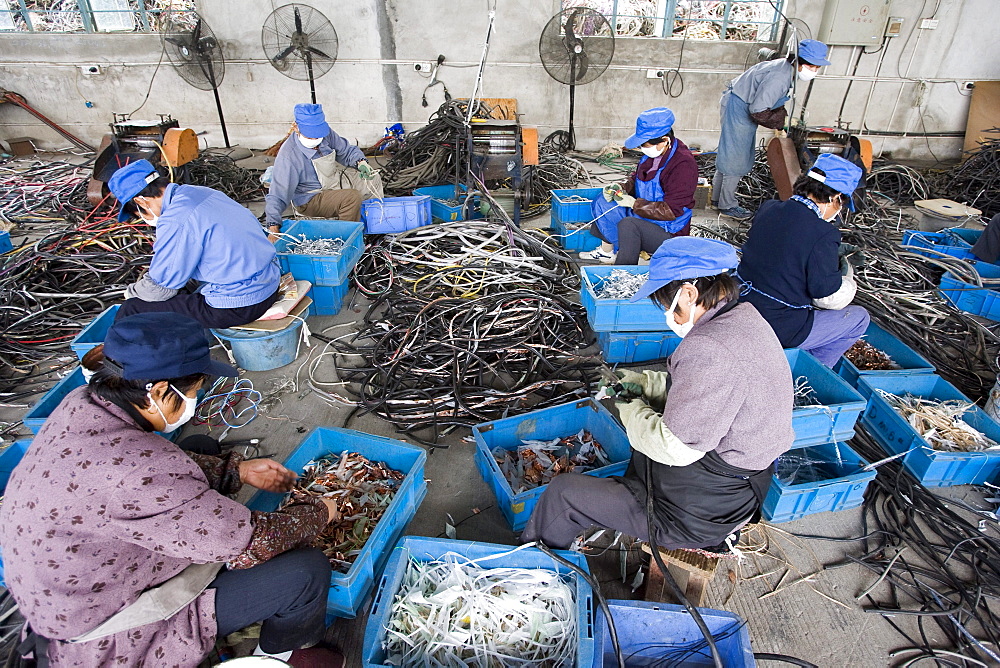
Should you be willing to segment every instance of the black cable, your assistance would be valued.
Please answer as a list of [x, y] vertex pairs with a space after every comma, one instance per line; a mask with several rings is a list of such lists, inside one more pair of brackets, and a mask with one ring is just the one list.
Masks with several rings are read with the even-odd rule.
[[[675, 68], [664, 71], [661, 85], [665, 94], [672, 98], [677, 98], [684, 92], [684, 83], [683, 76], [680, 70], [683, 62], [683, 57], [690, 25], [691, 6], [689, 5], [677, 64]], [[679, 83], [680, 88], [675, 92], [675, 85]]]
[[753, 655], [755, 660], [762, 661], [774, 661], [792, 664], [806, 668], [818, 668], [818, 666], [808, 661], [791, 656], [782, 654], [770, 653], [759, 653], [755, 652]]

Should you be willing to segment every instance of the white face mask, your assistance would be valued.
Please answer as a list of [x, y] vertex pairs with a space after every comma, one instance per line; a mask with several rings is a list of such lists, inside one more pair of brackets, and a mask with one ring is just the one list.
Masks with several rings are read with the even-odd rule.
[[656, 158], [663, 154], [666, 149], [666, 144], [662, 149], [655, 146], [641, 146], [640, 149], [643, 154], [651, 158]]
[[803, 66], [798, 72], [798, 79], [804, 82], [808, 82], [812, 80], [817, 76], [818, 70], [809, 69]]
[[323, 138], [307, 138], [300, 134], [298, 134], [298, 139], [301, 144], [305, 147], [310, 149], [314, 149], [318, 147], [323, 140]]
[[[837, 219], [841, 212], [841, 207], [837, 207], [834, 214], [823, 218], [826, 222], [831, 222]], [[826, 206], [836, 206], [832, 202]]]
[[172, 423], [167, 421], [167, 418], [159, 406], [153, 399], [150, 392], [147, 390], [147, 397], [165, 423], [164, 433], [169, 433], [174, 431], [188, 422], [194, 416], [197, 404], [197, 400], [187, 396], [178, 390], [172, 385], [168, 386], [181, 397], [184, 403], [184, 409], [178, 420]]
[[[152, 214], [149, 210], [138, 205], [138, 202], [136, 202], [136, 207], [138, 216], [142, 221], [151, 226], [155, 228], [157, 226], [160, 216]], [[145, 217], [146, 213], [152, 216], [151, 220]]]
[[683, 289], [681, 288], [676, 293], [666, 314], [666, 323], [671, 330], [680, 337], [683, 338], [690, 332], [694, 325], [694, 303], [689, 308], [689, 313], [688, 322], [681, 324], [677, 324], [674, 317], [674, 312], [676, 308]]

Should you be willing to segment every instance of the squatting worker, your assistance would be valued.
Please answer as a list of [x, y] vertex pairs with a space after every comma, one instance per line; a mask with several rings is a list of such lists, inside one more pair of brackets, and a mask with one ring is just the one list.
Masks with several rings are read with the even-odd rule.
[[361, 150], [334, 132], [327, 123], [321, 104], [298, 104], [294, 107], [295, 129], [293, 135], [281, 145], [273, 166], [270, 186], [265, 205], [266, 222], [272, 232], [279, 232], [283, 213], [290, 202], [301, 216], [359, 222], [362, 194], [351, 188], [343, 189], [340, 184], [338, 163], [345, 167], [356, 167], [363, 179], [371, 179], [374, 173]]
[[[146, 160], [139, 160], [117, 170], [108, 182], [111, 191], [122, 205], [118, 218], [122, 222], [136, 216], [155, 228], [154, 253], [148, 270], [139, 280], [128, 287], [116, 318], [150, 312], [174, 312], [193, 318], [208, 328], [223, 328], [246, 324], [259, 318], [277, 300], [280, 271], [274, 247], [251, 212], [222, 193], [206, 187], [174, 184], [159, 174], [154, 166]], [[197, 291], [189, 292], [186, 287], [191, 279], [201, 283]]]
[[581, 259], [626, 265], [636, 265], [641, 252], [653, 254], [663, 241], [672, 237], [688, 235], [698, 177], [698, 167], [693, 155], [684, 143], [675, 137], [672, 129], [675, 118], [672, 110], [660, 107], [645, 111], [636, 119], [636, 132], [623, 143], [626, 148], [639, 148], [645, 156], [624, 184], [608, 185], [595, 200], [592, 209], [594, 220], [590, 232], [602, 240], [602, 245], [593, 251], [580, 253]]
[[772, 462], [790, 447], [794, 437], [791, 424], [793, 394], [791, 373], [784, 352], [770, 327], [750, 304], [738, 304], [738, 285], [729, 273], [737, 264], [736, 249], [724, 242], [704, 238], [680, 237], [665, 241], [650, 259], [649, 278], [632, 300], [649, 298], [666, 311], [666, 325], [684, 339], [667, 361], [668, 371], [618, 371], [626, 388], [641, 399], [615, 402], [633, 451], [625, 477], [605, 478], [569, 473], [554, 477], [541, 496], [520, 539], [525, 542], [540, 540], [553, 547], [568, 548], [576, 536], [595, 525], [647, 540], [647, 467], [649, 463], [657, 545], [668, 549], [693, 548], [726, 549], [721, 544], [744, 524], [756, 517], [770, 483]]
[[745, 283], [743, 300], [753, 304], [772, 327], [785, 348], [803, 348], [829, 367], [833, 367], [839, 359], [866, 331], [871, 317], [863, 307], [850, 305], [857, 291], [851, 263], [840, 254], [841, 236], [837, 221], [844, 206], [854, 211], [852, 195], [863, 173], [860, 167], [838, 156], [822, 153], [812, 167], [795, 182], [792, 197], [786, 201], [771, 200], [763, 203], [754, 218], [744, 246], [737, 276]]
[[246, 460], [233, 452], [222, 458], [188, 454], [152, 431], [168, 431], [192, 418], [197, 390], [213, 375], [236, 376], [236, 369], [211, 360], [204, 330], [187, 317], [154, 312], [116, 320], [105, 339], [105, 361], [88, 385], [73, 390], [53, 412], [10, 477], [0, 515], [0, 533], [7, 586], [44, 649], [37, 650], [55, 666], [169, 665], [195, 668], [212, 649], [217, 638], [262, 621], [259, 650], [276, 654], [290, 651], [293, 667], [310, 657], [330, 661], [311, 665], [339, 666], [339, 656], [326, 649], [299, 650], [320, 641], [325, 631], [325, 610], [331, 568], [322, 551], [306, 546], [331, 521], [340, 518], [335, 503], [318, 497], [300, 497], [280, 512], [253, 512], [230, 498], [243, 484], [278, 493], [289, 491], [296, 476], [273, 460]]
[[730, 82], [721, 99], [721, 133], [716, 159], [716, 170], [713, 182], [712, 203], [722, 214], [735, 219], [748, 219], [752, 213], [739, 205], [736, 196], [737, 185], [742, 177], [751, 171], [755, 157], [755, 140], [757, 125], [777, 130], [784, 128], [787, 112], [784, 105], [790, 98], [790, 88], [796, 75], [801, 82], [813, 80], [821, 66], [829, 65], [827, 46], [819, 41], [809, 39], [799, 42], [797, 53], [784, 58], [758, 63]]

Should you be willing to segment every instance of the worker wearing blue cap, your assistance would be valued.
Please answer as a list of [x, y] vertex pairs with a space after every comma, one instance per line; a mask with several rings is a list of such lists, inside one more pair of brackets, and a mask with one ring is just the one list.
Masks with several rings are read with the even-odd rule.
[[[148, 312], [173, 312], [187, 315], [209, 328], [223, 328], [246, 324], [259, 318], [277, 300], [280, 275], [275, 249], [253, 214], [245, 207], [218, 191], [205, 187], [172, 183], [144, 159], [117, 169], [108, 182], [109, 188], [121, 204], [119, 221], [137, 217], [155, 228], [154, 252], [147, 273], [125, 290], [126, 300], [119, 309], [117, 318]], [[191, 278], [201, 284], [196, 292], [187, 292], [186, 287]]]
[[[650, 259], [648, 279], [632, 300], [650, 299], [663, 309], [667, 326], [683, 339], [667, 362], [667, 371], [619, 371], [621, 393], [615, 403], [633, 451], [624, 477], [605, 478], [569, 473], [555, 477], [543, 492], [521, 536], [522, 542], [540, 540], [553, 547], [568, 548], [577, 536], [594, 526], [620, 531], [645, 541], [650, 538], [649, 524], [659, 548], [697, 548], [725, 551], [740, 527], [757, 517], [771, 480], [772, 462], [792, 445], [793, 384], [788, 362], [774, 332], [751, 305], [738, 303], [738, 285], [730, 273], [737, 263], [736, 249], [725, 242], [704, 238], [682, 237], [666, 240]], [[652, 519], [647, 520], [647, 499], [652, 497]], [[636, 397], [628, 402], [623, 395]]]
[[333, 131], [326, 121], [322, 106], [318, 104], [297, 104], [294, 108], [295, 125], [292, 135], [281, 145], [273, 166], [269, 191], [265, 199], [265, 215], [267, 224], [271, 232], [280, 231], [284, 211], [291, 203], [297, 213], [305, 217], [354, 221], [360, 220], [362, 194], [355, 189], [341, 187], [341, 167], [356, 167], [363, 179], [371, 179], [375, 174], [361, 150]]
[[743, 250], [738, 276], [746, 285], [743, 300], [752, 304], [771, 325], [784, 347], [797, 347], [808, 351], [828, 367], [833, 367], [844, 352], [862, 336], [871, 318], [863, 307], [850, 305], [857, 290], [851, 262], [841, 255], [841, 235], [837, 222], [842, 209], [854, 210], [852, 195], [862, 176], [862, 168], [836, 155], [821, 154], [807, 172], [798, 178], [793, 187], [794, 195], [787, 201], [771, 200], [763, 203], [755, 216]]
[[610, 184], [596, 197], [592, 206], [593, 221], [590, 232], [602, 240], [602, 245], [592, 251], [580, 253], [580, 259], [625, 265], [636, 265], [641, 252], [652, 254], [666, 239], [689, 234], [695, 191], [697, 187], [698, 171], [695, 159], [685, 144], [674, 136], [673, 128], [675, 117], [671, 109], [660, 107], [643, 111], [637, 119], [635, 133], [624, 142], [625, 148], [640, 150], [645, 156], [624, 184]]
[[787, 113], [784, 105], [790, 98], [790, 89], [796, 80], [805, 84], [812, 80], [822, 66], [829, 65], [827, 46], [818, 40], [807, 39], [799, 42], [796, 52], [785, 58], [758, 63], [730, 82], [721, 99], [721, 132], [716, 160], [716, 171], [713, 182], [712, 203], [722, 214], [735, 219], [748, 219], [753, 213], [739, 205], [736, 195], [737, 186], [741, 178], [751, 171], [755, 157], [755, 139], [758, 125], [780, 131], [785, 125]]

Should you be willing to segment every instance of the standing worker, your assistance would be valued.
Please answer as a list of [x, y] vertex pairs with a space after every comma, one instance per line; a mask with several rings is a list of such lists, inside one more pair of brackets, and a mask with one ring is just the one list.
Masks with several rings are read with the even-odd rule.
[[705, 238], [682, 237], [666, 240], [651, 258], [648, 279], [631, 301], [648, 297], [666, 311], [666, 325], [684, 339], [667, 361], [668, 371], [618, 371], [624, 390], [641, 398], [615, 402], [633, 452], [624, 477], [604, 478], [568, 473], [555, 477], [543, 492], [520, 539], [524, 542], [540, 540], [552, 547], [567, 548], [579, 534], [596, 525], [647, 540], [647, 490], [652, 490], [654, 538], [659, 548], [712, 548], [723, 552], [726, 538], [757, 516], [771, 481], [771, 464], [794, 442], [791, 420], [793, 404], [792, 378], [787, 360], [774, 332], [751, 305], [738, 303], [738, 285], [729, 272], [737, 265], [736, 249], [724, 242]]
[[645, 156], [624, 185], [614, 184], [605, 187], [593, 203], [591, 233], [602, 240], [602, 245], [592, 251], [579, 253], [581, 259], [621, 265], [636, 265], [641, 251], [652, 255], [667, 238], [688, 235], [698, 177], [698, 167], [693, 155], [684, 143], [675, 137], [672, 128], [676, 117], [670, 109], [661, 107], [645, 111], [636, 119], [636, 132], [623, 143], [625, 147], [631, 149], [639, 148]]
[[208, 340], [196, 321], [175, 314], [147, 313], [116, 320], [105, 339], [103, 364], [86, 386], [72, 390], [53, 412], [10, 477], [0, 514], [0, 533], [7, 586], [29, 624], [38, 666], [173, 666], [195, 668], [211, 651], [217, 638], [262, 621], [258, 651], [287, 661], [291, 666], [343, 666], [342, 658], [332, 650], [314, 646], [323, 639], [331, 566], [323, 552], [309, 545], [328, 523], [341, 519], [335, 501], [302, 495], [278, 512], [257, 512], [230, 498], [245, 484], [277, 494], [290, 491], [296, 474], [268, 458], [248, 460], [232, 451], [222, 458], [189, 454], [154, 432], [177, 429], [194, 415], [197, 392], [212, 375], [237, 376], [235, 368], [211, 360]]
[[[146, 274], [128, 287], [116, 318], [151, 312], [174, 312], [193, 318], [207, 328], [227, 328], [252, 322], [262, 316], [278, 298], [280, 271], [274, 246], [267, 238], [255, 216], [246, 208], [218, 191], [205, 187], [172, 183], [145, 160], [139, 160], [117, 170], [108, 182], [109, 187], [122, 206], [117, 220], [124, 221], [136, 215], [156, 230], [153, 256]], [[191, 278], [202, 283], [197, 292], [188, 292], [185, 288]]]
[[790, 88], [796, 75], [801, 82], [811, 81], [822, 66], [829, 65], [827, 45], [816, 40], [806, 39], [799, 43], [797, 53], [785, 58], [758, 63], [730, 82], [721, 99], [721, 132], [716, 159], [716, 170], [713, 181], [712, 204], [724, 215], [739, 220], [751, 218], [752, 212], [740, 206], [736, 196], [737, 187], [741, 178], [752, 170], [755, 157], [755, 138], [758, 125], [778, 131], [785, 126], [787, 112], [784, 105], [790, 98]]
[[352, 188], [342, 189], [338, 179], [340, 171], [337, 164], [347, 167], [356, 167], [363, 179], [372, 179], [374, 172], [361, 150], [334, 132], [327, 123], [321, 104], [297, 104], [294, 108], [295, 128], [293, 132], [294, 140], [290, 136], [280, 147], [273, 166], [270, 187], [265, 199], [265, 218], [270, 231], [279, 233], [284, 212], [290, 202], [301, 216], [359, 222], [362, 194]]
[[844, 206], [853, 211], [853, 193], [862, 175], [861, 167], [833, 154], [821, 154], [811, 168], [796, 180], [789, 201], [770, 200], [763, 203], [755, 216], [742, 252], [738, 275], [746, 287], [743, 300], [753, 304], [772, 327], [785, 348], [803, 348], [829, 367], [833, 367], [839, 359], [866, 331], [871, 317], [863, 307], [850, 305], [857, 291], [851, 262], [841, 254], [841, 235], [836, 222]]

